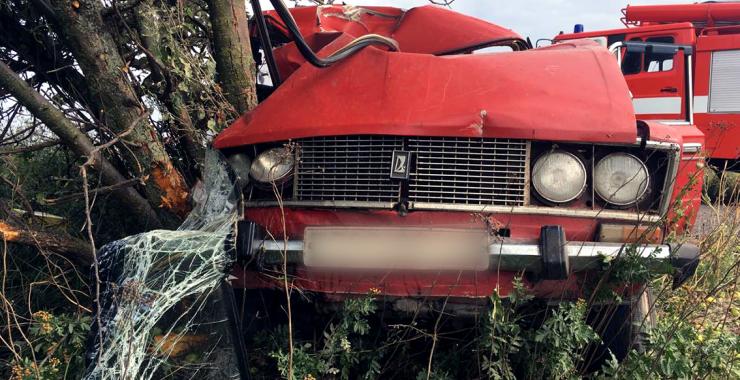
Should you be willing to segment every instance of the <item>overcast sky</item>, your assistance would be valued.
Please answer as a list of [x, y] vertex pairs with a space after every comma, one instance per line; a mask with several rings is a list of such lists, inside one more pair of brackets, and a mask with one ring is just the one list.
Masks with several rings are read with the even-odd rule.
[[[621, 27], [620, 16], [620, 11], [625, 5], [694, 3], [690, 0], [537, 0], [457, 0], [450, 6], [453, 10], [489, 21], [496, 24], [512, 29], [525, 37], [529, 36], [533, 42], [540, 38], [551, 38], [560, 31], [571, 32], [574, 24], [579, 23], [584, 24], [586, 30], [597, 30]], [[346, 4], [361, 5], [382, 5], [399, 7], [406, 9], [416, 6], [428, 4], [428, 0], [344, 0]], [[340, 4], [343, 0], [339, 0], [334, 2]], [[263, 5], [269, 1], [262, 0]]]

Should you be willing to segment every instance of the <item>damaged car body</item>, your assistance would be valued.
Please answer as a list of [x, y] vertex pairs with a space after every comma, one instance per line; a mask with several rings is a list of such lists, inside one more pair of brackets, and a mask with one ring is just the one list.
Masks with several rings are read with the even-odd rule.
[[[537, 298], [555, 301], [582, 298], [606, 262], [630, 254], [673, 266], [676, 287], [694, 272], [700, 252], [696, 246], [668, 244], [667, 235], [685, 230], [693, 222], [700, 200], [702, 159], [697, 152], [704, 135], [694, 127], [674, 128], [656, 121], [637, 121], [625, 80], [611, 53], [589, 40], [576, 40], [536, 49], [513, 31], [438, 7], [428, 6], [404, 10], [386, 7], [323, 6], [285, 9], [275, 0], [276, 11], [260, 12], [253, 29], [255, 50], [262, 49], [273, 86], [261, 86], [262, 103], [219, 135], [213, 144], [229, 158], [243, 182], [244, 205], [236, 242], [243, 265], [234, 272], [233, 286], [251, 289], [281, 288], [283, 284], [272, 268], [287, 266], [293, 287], [336, 299], [373, 290], [389, 298], [442, 297], [485, 300], [495, 291], [506, 297], [518, 276]], [[496, 52], [479, 51], [496, 46]]]

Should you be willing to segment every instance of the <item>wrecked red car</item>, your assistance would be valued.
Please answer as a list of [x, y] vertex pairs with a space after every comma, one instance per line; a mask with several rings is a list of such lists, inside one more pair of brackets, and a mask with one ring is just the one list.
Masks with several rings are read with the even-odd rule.
[[692, 224], [700, 199], [702, 160], [695, 149], [703, 143], [703, 134], [693, 126], [677, 128], [654, 121], [637, 121], [626, 82], [612, 54], [592, 41], [576, 40], [536, 49], [513, 31], [439, 7], [427, 6], [406, 10], [384, 7], [327, 6], [284, 9], [275, 1], [276, 10], [267, 12], [254, 24], [253, 43], [264, 55], [271, 82], [260, 85], [261, 103], [219, 135], [213, 144], [229, 158], [244, 181], [244, 210], [237, 241], [245, 263], [235, 273], [235, 286], [256, 289], [284, 287], [283, 281], [271, 268], [286, 266], [292, 287], [325, 295], [327, 300], [374, 291], [390, 298], [443, 297], [486, 300], [495, 290], [505, 297], [512, 289], [514, 277], [519, 277], [537, 298], [552, 300], [583, 298], [606, 261], [625, 255], [639, 255], [651, 261], [672, 263], [676, 286], [693, 273], [699, 254], [697, 246], [668, 244], [665, 237]]

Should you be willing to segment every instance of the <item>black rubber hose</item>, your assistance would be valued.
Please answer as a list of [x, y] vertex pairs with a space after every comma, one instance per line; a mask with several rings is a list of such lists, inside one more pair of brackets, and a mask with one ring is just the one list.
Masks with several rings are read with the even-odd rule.
[[254, 14], [254, 18], [262, 46], [265, 55], [265, 59], [273, 86], [276, 87], [280, 85], [281, 81], [272, 50], [272, 44], [265, 20], [265, 18], [261, 8], [260, 0], [253, 0], [251, 3]]
[[397, 51], [398, 47], [396, 42], [389, 38], [375, 34], [370, 34], [359, 37], [329, 56], [325, 58], [318, 57], [308, 45], [301, 34], [295, 21], [287, 8], [281, 0], [270, 0], [278, 15], [282, 20], [293, 37], [295, 43], [299, 51], [306, 60], [313, 65], [320, 68], [328, 67], [337, 62], [352, 55], [365, 47], [373, 45], [382, 45], [388, 47], [393, 51]]

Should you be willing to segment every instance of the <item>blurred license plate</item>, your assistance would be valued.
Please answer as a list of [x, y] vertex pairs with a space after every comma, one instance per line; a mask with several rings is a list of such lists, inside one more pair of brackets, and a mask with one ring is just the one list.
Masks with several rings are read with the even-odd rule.
[[485, 231], [469, 230], [414, 228], [400, 228], [306, 227], [304, 235], [304, 264], [310, 267], [337, 269], [387, 269], [410, 270], [486, 270], [489, 264], [488, 249], [488, 236]]

